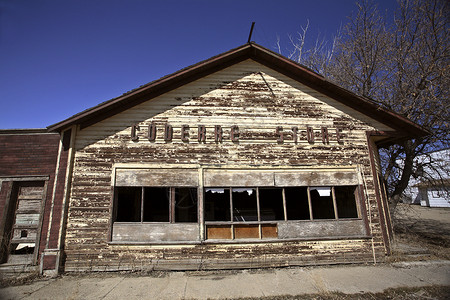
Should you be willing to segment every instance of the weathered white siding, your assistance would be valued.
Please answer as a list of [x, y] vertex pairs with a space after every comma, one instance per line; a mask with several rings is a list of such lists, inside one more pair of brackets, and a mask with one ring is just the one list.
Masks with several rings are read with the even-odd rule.
[[[262, 261], [278, 265], [283, 261], [300, 261], [304, 264], [337, 261], [365, 261], [384, 255], [384, 251], [369, 155], [366, 131], [388, 131], [392, 129], [368, 117], [287, 77], [251, 60], [247, 60], [150, 100], [77, 132], [75, 160], [66, 235], [66, 270], [97, 269], [117, 269], [129, 267], [138, 261], [153, 265], [155, 261], [163, 258], [168, 261], [184, 260], [214, 260], [232, 261], [239, 266], [237, 259]], [[209, 167], [253, 169], [289, 167], [316, 168], [351, 168], [357, 171], [365, 193], [366, 206], [363, 211], [370, 224], [372, 239], [329, 241], [306, 241], [271, 243], [260, 245], [179, 245], [167, 247], [150, 245], [130, 246], [109, 244], [111, 208], [114, 179], [114, 168], [117, 164], [142, 165], [160, 167], [166, 164], [187, 165], [200, 168]], [[153, 121], [157, 126], [157, 138], [153, 143], [146, 138], [147, 128]], [[163, 141], [165, 123], [173, 125], [173, 139], [169, 142]], [[214, 125], [221, 125], [223, 129], [223, 141], [216, 143], [214, 139]], [[206, 142], [197, 142], [198, 125], [206, 125]], [[239, 142], [231, 142], [230, 131], [233, 125], [239, 126]], [[181, 129], [182, 125], [189, 125], [189, 142], [181, 141]], [[314, 128], [315, 142], [310, 144], [306, 137], [306, 126]], [[323, 143], [321, 137], [321, 127], [328, 127], [330, 143]], [[138, 141], [131, 141], [131, 132], [133, 124], [139, 124]], [[276, 126], [283, 126], [284, 142], [277, 142]], [[298, 126], [298, 141], [294, 141], [291, 127]], [[341, 142], [339, 142], [335, 128], [341, 128]]]

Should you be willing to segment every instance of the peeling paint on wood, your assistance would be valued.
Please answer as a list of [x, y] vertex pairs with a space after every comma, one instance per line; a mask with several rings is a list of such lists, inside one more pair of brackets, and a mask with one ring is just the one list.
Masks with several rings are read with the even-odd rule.
[[[252, 61], [247, 60], [157, 97], [77, 132], [75, 160], [66, 234], [66, 271], [93, 270], [158, 269], [198, 269], [278, 266], [346, 262], [368, 262], [375, 258], [382, 260], [384, 251], [366, 136], [367, 131], [389, 131], [388, 127], [283, 75]], [[312, 240], [304, 241], [289, 240], [276, 242], [253, 241], [255, 232], [246, 232], [243, 240], [219, 243], [200, 242], [199, 226], [189, 227], [185, 235], [200, 243], [195, 245], [181, 244], [170, 245], [164, 244], [118, 245], [109, 243], [108, 233], [113, 204], [112, 185], [163, 186], [168, 173], [181, 186], [265, 186], [342, 184], [364, 186], [366, 203], [371, 209], [360, 210], [368, 214], [361, 220], [347, 221], [343, 227], [331, 226], [326, 222], [289, 224], [264, 229], [270, 237], [297, 238], [302, 231]], [[217, 238], [228, 237], [227, 228], [215, 232]], [[331, 235], [327, 238], [317, 236], [317, 230], [326, 230]], [[121, 236], [142, 234], [127, 228]], [[181, 170], [164, 169], [165, 165], [179, 165]], [[174, 233], [180, 240], [183, 236], [182, 229], [177, 228]], [[314, 174], [311, 170], [323, 168], [328, 172]], [[135, 124], [144, 129], [148, 138], [143, 137]], [[371, 220], [368, 233], [363, 220]], [[285, 171], [289, 169], [304, 168], [308, 171]], [[113, 229], [113, 234], [118, 235], [120, 226]], [[130, 165], [128, 170], [114, 167]], [[149, 235], [156, 234], [156, 224]], [[340, 236], [349, 232], [353, 232], [353, 236]], [[198, 182], [203, 175], [205, 182]], [[137, 166], [142, 166], [142, 170], [135, 170]], [[235, 172], [239, 165], [243, 170]]]

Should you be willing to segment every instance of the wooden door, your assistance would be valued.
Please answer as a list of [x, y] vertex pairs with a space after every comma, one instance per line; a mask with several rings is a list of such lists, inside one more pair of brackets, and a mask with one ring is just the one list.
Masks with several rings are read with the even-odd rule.
[[32, 264], [36, 262], [36, 257], [39, 240], [42, 208], [45, 191], [45, 185], [43, 181], [38, 182], [26, 182], [18, 183], [13, 196], [16, 199], [11, 199], [15, 205], [14, 218], [12, 224], [9, 244], [8, 263], [15, 264]]

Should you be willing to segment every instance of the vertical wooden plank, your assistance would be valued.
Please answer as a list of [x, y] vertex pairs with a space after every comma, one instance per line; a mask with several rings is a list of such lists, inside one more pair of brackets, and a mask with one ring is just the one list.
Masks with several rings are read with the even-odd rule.
[[361, 207], [362, 203], [360, 197], [360, 185], [358, 185], [355, 189], [354, 193], [355, 203], [356, 203], [357, 215], [358, 218], [361, 218], [362, 215], [361, 210], [362, 209]]
[[175, 223], [175, 188], [173, 187], [171, 187], [169, 191], [169, 222], [171, 223]]
[[12, 180], [8, 182], [5, 186], [2, 181], [2, 187], [7, 187], [6, 194], [6, 202], [4, 207], [3, 216], [4, 216], [0, 221], [0, 263], [6, 262], [8, 256], [9, 234], [12, 228], [14, 220], [15, 199], [17, 198], [17, 187]]
[[40, 215], [36, 241], [36, 248], [34, 254], [33, 260], [33, 264], [36, 264], [38, 261], [40, 245], [41, 237], [41, 233], [43, 225], [43, 220], [45, 204], [45, 201], [47, 198], [48, 180], [46, 180], [44, 184], [42, 199], [40, 210]]
[[[229, 191], [230, 205], [230, 210], [231, 222], [235, 221], [234, 220], [233, 204], [232, 197], [232, 192], [233, 192], [231, 187], [229, 187]], [[231, 228], [231, 233], [232, 239], [235, 239], [234, 226], [232, 223]]]
[[110, 203], [109, 208], [111, 213], [111, 217], [109, 221], [108, 222], [108, 236], [107, 241], [110, 242], [112, 241], [113, 228], [113, 224], [117, 217], [118, 196], [117, 187], [116, 189], [113, 185], [111, 188], [113, 197], [112, 198], [110, 201]]
[[380, 226], [383, 239], [384, 243], [385, 251], [389, 256], [391, 252], [389, 233], [387, 232], [385, 216], [381, 197], [380, 192], [380, 188], [378, 180], [378, 174], [377, 169], [380, 167], [376, 160], [375, 154], [376, 146], [371, 137], [370, 133], [368, 131], [366, 134], [367, 140], [367, 144], [372, 172], [373, 181], [375, 189], [374, 190], [378, 208], [378, 212], [380, 219]]
[[60, 170], [61, 156], [63, 155], [63, 149], [62, 140], [63, 134], [62, 134], [59, 142], [57, 158], [54, 178], [52, 195], [51, 200], [50, 214], [48, 223], [46, 241], [45, 249], [49, 249], [50, 243], [51, 229], [53, 224], [53, 220], [54, 216], [54, 210], [56, 198], [57, 187], [63, 183], [60, 183], [60, 171], [62, 172], [64, 170]]
[[140, 217], [140, 221], [142, 224], [144, 217], [144, 200], [145, 194], [144, 196], [145, 190], [145, 188], [143, 187], [141, 187], [141, 206]]
[[331, 194], [332, 194], [333, 205], [334, 211], [335, 219], [338, 219], [338, 213], [336, 200], [335, 193], [335, 188], [336, 187], [332, 186]]
[[308, 204], [309, 208], [310, 220], [313, 220], [313, 215], [312, 206], [310, 192], [310, 187], [307, 187]]
[[[260, 210], [259, 193], [259, 187], [257, 187], [256, 189], [256, 193], [257, 209], [257, 214], [258, 222], [262, 221], [261, 220], [260, 215]], [[260, 240], [262, 237], [262, 228], [260, 223], [258, 227], [259, 236]]]
[[231, 220], [233, 223], [234, 219], [233, 202], [232, 199], [232, 188], [229, 187], [228, 190], [229, 188], [229, 197], [230, 213]]
[[200, 240], [204, 240], [206, 239], [204, 213], [204, 196], [203, 175], [203, 168], [199, 168], [198, 172], [199, 180], [197, 192], [198, 217], [199, 227], [200, 233], [199, 231]]

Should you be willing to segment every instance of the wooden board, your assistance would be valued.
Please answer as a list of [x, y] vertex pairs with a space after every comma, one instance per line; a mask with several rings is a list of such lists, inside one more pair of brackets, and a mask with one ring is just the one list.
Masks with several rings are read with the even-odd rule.
[[231, 225], [207, 225], [206, 228], [207, 233], [206, 236], [207, 239], [232, 239], [232, 232]]
[[212, 169], [206, 169], [204, 175], [204, 186], [209, 187], [255, 187], [274, 186], [274, 176], [272, 171], [264, 170], [230, 170], [222, 169], [218, 170]]
[[275, 173], [275, 182], [277, 186], [325, 186], [354, 185], [358, 185], [358, 176], [355, 171], [351, 172], [335, 171], [316, 171], [312, 170], [292, 171], [290, 170], [284, 173]]
[[234, 225], [234, 231], [235, 239], [237, 239], [254, 238], [259, 239], [260, 235], [259, 234], [259, 225]]
[[198, 187], [198, 170], [170, 169], [116, 169], [116, 186], [136, 186], [159, 187], [181, 187], [185, 186], [190, 187]]
[[199, 225], [190, 223], [179, 223], [175, 224], [163, 223], [135, 223], [137, 224], [129, 223], [116, 223], [113, 225], [112, 242], [151, 242], [174, 241], [195, 241], [199, 240]]
[[319, 221], [300, 221], [278, 222], [278, 234], [280, 239], [304, 238], [325, 237], [329, 238], [334, 237], [349, 237], [353, 236], [358, 237], [367, 235], [364, 224], [362, 220], [323, 220]]
[[278, 229], [277, 224], [262, 224], [261, 226], [262, 234], [262, 238], [278, 238]]

